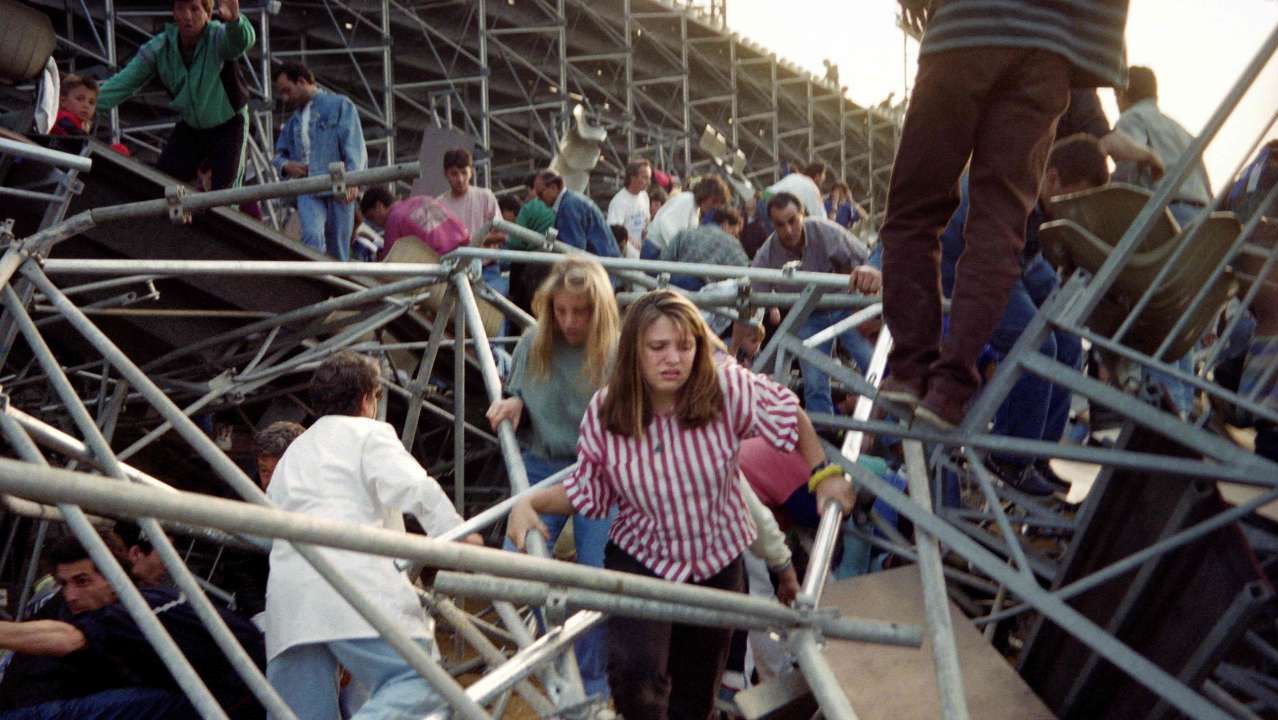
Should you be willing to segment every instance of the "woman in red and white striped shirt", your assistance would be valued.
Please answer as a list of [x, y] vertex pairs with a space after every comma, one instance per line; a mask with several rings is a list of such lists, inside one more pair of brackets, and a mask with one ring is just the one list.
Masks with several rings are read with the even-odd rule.
[[[628, 308], [610, 382], [594, 396], [581, 423], [576, 471], [559, 486], [539, 490], [513, 508], [507, 533], [519, 547], [532, 527], [545, 532], [537, 513], [573, 513], [602, 518], [612, 506], [618, 507], [605, 555], [605, 568], [740, 592], [744, 587], [741, 555], [757, 533], [742, 497], [737, 477], [740, 441], [759, 435], [783, 451], [798, 448], [812, 468], [819, 508], [830, 498], [851, 509], [853, 492], [841, 473], [828, 470], [819, 440], [793, 392], [734, 363], [709, 331], [695, 305], [672, 291], [653, 291]], [[618, 713], [629, 718], [707, 718], [711, 713], [730, 644], [731, 631], [617, 617], [610, 619], [608, 677]]]

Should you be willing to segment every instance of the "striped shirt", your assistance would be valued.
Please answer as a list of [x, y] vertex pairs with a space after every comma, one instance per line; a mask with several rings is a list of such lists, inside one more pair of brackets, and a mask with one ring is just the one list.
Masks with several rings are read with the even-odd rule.
[[1038, 48], [1062, 55], [1075, 67], [1073, 83], [1077, 87], [1098, 86], [1126, 87], [1126, 58], [1124, 36], [1129, 0], [942, 0], [940, 7], [930, 19], [920, 49], [920, 55], [965, 48], [986, 47]]
[[595, 394], [581, 422], [577, 468], [563, 483], [574, 509], [588, 517], [603, 518], [613, 505], [619, 510], [610, 530], [610, 539], [655, 574], [671, 581], [702, 580], [712, 576], [733, 561], [753, 540], [757, 531], [740, 492], [738, 452], [743, 439], [759, 436], [778, 448], [789, 451], [798, 445], [797, 398], [790, 390], [725, 358], [717, 370], [724, 397], [723, 413], [702, 428], [686, 429], [672, 416], [655, 416], [641, 437], [626, 437], [607, 431], [599, 414], [606, 387]]

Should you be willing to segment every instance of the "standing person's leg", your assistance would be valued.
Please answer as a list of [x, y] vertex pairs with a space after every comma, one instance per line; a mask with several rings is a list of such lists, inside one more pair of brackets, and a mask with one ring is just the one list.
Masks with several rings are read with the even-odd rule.
[[889, 360], [892, 383], [908, 386], [914, 394], [922, 395], [931, 363], [938, 357], [941, 332], [940, 247], [939, 236], [959, 203], [957, 183], [974, 145], [985, 94], [992, 79], [981, 50], [960, 50], [921, 56], [892, 172], [884, 224], [881, 229], [884, 319], [895, 340]]
[[[673, 720], [709, 720], [727, 661], [733, 634], [731, 629], [713, 628], [685, 625], [673, 625], [669, 646], [669, 670], [672, 680], [668, 715]], [[738, 557], [716, 575], [695, 584], [706, 587], [741, 592], [745, 591], [745, 577], [742, 557]]]
[[[1022, 282], [1035, 306], [1041, 308], [1061, 285], [1055, 269], [1039, 254], [1030, 261], [1022, 275]], [[1068, 421], [1071, 398], [1071, 392], [1062, 386], [1053, 384], [1051, 391], [1043, 433], [1040, 438], [1055, 443], [1061, 439]], [[1055, 345], [1055, 357], [1058, 362], [1075, 369], [1081, 368], [1083, 356], [1082, 341], [1076, 336], [1057, 330], [1053, 332]]]
[[[369, 698], [351, 720], [393, 720], [422, 717], [442, 704], [442, 700], [428, 682], [423, 678], [382, 638], [337, 641], [329, 644], [337, 660], [369, 691]], [[438, 653], [433, 646], [433, 640], [422, 639], [417, 641], [432, 657], [438, 658]]]
[[[996, 414], [992, 431], [998, 435], [1035, 440], [1041, 439], [1047, 419], [1048, 407], [1052, 388], [1048, 381], [1031, 373], [1023, 373], [1008, 395]], [[990, 345], [1001, 357], [1006, 355], [1038, 311], [1023, 283], [1018, 282], [1013, 288], [999, 324], [990, 337]], [[1054, 338], [1050, 334], [1038, 351], [1050, 358], [1056, 357], [1057, 348]], [[1030, 459], [1017, 456], [998, 456], [997, 460], [1022, 466]]]
[[[851, 328], [839, 336], [839, 343], [843, 350], [850, 355], [855, 362], [862, 375], [868, 371], [869, 365], [873, 356], [874, 346], [861, 332], [859, 328]], [[848, 313], [839, 313], [840, 320], [848, 316]]]
[[[609, 693], [607, 677], [608, 643], [608, 625], [602, 624], [592, 629], [574, 643], [574, 649], [587, 695], [607, 697]], [[611, 525], [617, 514], [614, 508], [605, 519], [592, 519], [577, 513], [572, 516], [574, 541], [576, 549], [576, 560], [578, 564], [600, 568], [604, 567], [604, 556]]]
[[972, 155], [969, 184], [970, 206], [965, 233], [967, 245], [957, 264], [948, 335], [942, 340], [939, 359], [930, 366], [927, 394], [922, 405], [937, 419], [954, 425], [962, 421], [966, 404], [980, 385], [975, 363], [1003, 313], [1010, 292], [1021, 276], [1020, 258], [1028, 216], [1035, 204], [1057, 120], [1068, 104], [1070, 66], [1063, 57], [1047, 51], [987, 49], [980, 52], [1001, 75], [985, 99]]
[[327, 211], [324, 198], [314, 195], [300, 195], [295, 198], [301, 232], [301, 239], [304, 245], [321, 253], [326, 253], [325, 227], [327, 220]]
[[267, 662], [267, 679], [288, 706], [301, 718], [320, 720], [339, 720], [337, 674], [337, 661], [326, 643], [311, 643], [291, 647]]
[[[748, 640], [760, 681], [764, 682], [784, 672], [794, 665], [794, 659], [783, 641], [770, 630], [749, 630]], [[743, 557], [747, 579], [748, 592], [751, 596], [771, 599], [775, 598], [775, 589], [771, 581], [766, 562], [751, 552], [746, 552]]]
[[[803, 381], [803, 390], [804, 408], [807, 413], [821, 413], [832, 414], [834, 410], [831, 396], [830, 381], [828, 375], [814, 364], [800, 358], [799, 362]], [[800, 328], [799, 337], [805, 340], [829, 326], [834, 320], [832, 314], [824, 312], [813, 312]], [[833, 348], [833, 339], [815, 348], [819, 352], [829, 356]]]
[[205, 155], [203, 132], [195, 129], [179, 119], [175, 125], [162, 150], [156, 165], [157, 169], [182, 183], [194, 183], [199, 166]]
[[[1062, 438], [1068, 422], [1072, 393], [1065, 386], [1052, 384], [1042, 439], [1051, 442], [1057, 442]], [[1081, 367], [1083, 352], [1081, 339], [1062, 331], [1054, 331], [1056, 350], [1056, 360], [1062, 364], [1077, 370]]]
[[202, 150], [203, 154], [202, 160], [207, 162], [212, 171], [211, 189], [217, 190], [240, 186], [242, 178], [248, 137], [246, 117], [240, 112], [223, 124], [205, 131], [208, 141]]
[[[669, 668], [672, 623], [613, 616], [607, 620], [608, 642], [607, 674], [616, 711], [624, 718], [642, 718], [646, 720], [667, 720], [672, 680]], [[610, 542], [605, 551], [605, 568], [654, 578], [653, 573], [635, 559]]]
[[325, 198], [326, 212], [326, 221], [325, 232], [326, 248], [329, 255], [341, 261], [349, 261], [351, 253], [351, 243], [354, 227], [354, 203], [342, 202], [335, 196]]

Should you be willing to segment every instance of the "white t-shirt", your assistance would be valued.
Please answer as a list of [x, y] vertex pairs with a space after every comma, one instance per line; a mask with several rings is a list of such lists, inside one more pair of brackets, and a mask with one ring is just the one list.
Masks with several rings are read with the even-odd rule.
[[490, 189], [470, 186], [465, 194], [460, 197], [453, 196], [450, 190], [438, 196], [439, 202], [449, 210], [466, 226], [471, 246], [480, 246], [485, 238], [477, 236], [480, 230], [500, 213], [496, 195]]
[[827, 212], [824, 205], [820, 190], [815, 181], [800, 172], [793, 172], [766, 189], [769, 193], [774, 194], [785, 192], [796, 196], [804, 206], [805, 215], [810, 218], [828, 219]]
[[[435, 537], [463, 522], [440, 486], [404, 448], [390, 424], [362, 417], [330, 415], [322, 417], [291, 444], [279, 461], [266, 494], [280, 510], [370, 527], [404, 531], [402, 513], [413, 513], [428, 534]], [[376, 637], [380, 634], [335, 591], [288, 542], [276, 541], [271, 549], [266, 604], [266, 650], [268, 660], [298, 644]], [[376, 606], [390, 616], [401, 631], [414, 638], [433, 638], [433, 628], [406, 576], [396, 568], [394, 559], [344, 550], [319, 548], [321, 553]]]
[[608, 205], [607, 220], [608, 225], [621, 225], [627, 229], [629, 244], [637, 248], [641, 246], [644, 232], [650, 220], [650, 200], [646, 191], [641, 191], [637, 194], [633, 194], [623, 187], [613, 197]]

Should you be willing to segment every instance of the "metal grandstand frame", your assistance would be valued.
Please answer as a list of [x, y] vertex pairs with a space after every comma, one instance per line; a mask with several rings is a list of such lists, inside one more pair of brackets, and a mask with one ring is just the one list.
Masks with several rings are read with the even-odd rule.
[[[0, 430], [20, 460], [0, 459], [0, 487], [8, 511], [66, 523], [85, 546], [204, 718], [226, 717], [97, 537], [85, 512], [141, 518], [173, 577], [257, 697], [279, 717], [293, 717], [212, 613], [199, 584], [164, 534], [164, 529], [253, 546], [257, 537], [291, 541], [444, 697], [454, 715], [480, 719], [513, 688], [543, 715], [587, 716], [599, 710], [585, 697], [571, 657], [571, 639], [609, 613], [783, 630], [826, 717], [857, 716], [823, 660], [820, 643], [837, 638], [916, 645], [924, 631], [836, 616], [817, 610], [839, 520], [837, 510], [826, 508], [798, 607], [786, 608], [773, 602], [552, 562], [534, 538], [533, 559], [432, 539], [294, 516], [271, 508], [261, 491], [191, 419], [213, 393], [251, 392], [273, 378], [308, 370], [328, 353], [348, 346], [383, 355], [394, 349], [421, 350], [412, 383], [388, 376], [386, 386], [410, 402], [409, 423], [421, 411], [448, 412], [433, 403], [426, 384], [442, 346], [469, 344], [479, 365], [487, 398], [500, 396], [500, 381], [475, 296], [493, 297], [474, 273], [472, 260], [487, 258], [553, 263], [565, 249], [546, 238], [544, 254], [462, 248], [439, 265], [57, 259], [52, 251], [58, 242], [102, 223], [165, 213], [174, 219], [211, 207], [332, 189], [332, 178], [320, 177], [94, 209], [65, 220], [54, 201], [39, 233], [8, 240], [0, 265], [4, 309], [0, 337], [22, 336], [37, 363], [5, 383], [47, 382], [83, 437], [72, 438], [1, 397]], [[1278, 465], [1231, 444], [1196, 421], [1186, 421], [1037, 353], [1041, 339], [1054, 328], [1080, 335], [1142, 367], [1181, 378], [1218, 402], [1272, 421], [1275, 411], [1163, 361], [1170, 339], [1145, 354], [1120, 342], [1165, 277], [1161, 273], [1113, 338], [1086, 329], [1104, 297], [1131, 261], [1177, 187], [1278, 48], [1275, 28], [1184, 157], [1167, 175], [1096, 274], [1075, 274], [1044, 308], [1001, 365], [960, 428], [950, 431], [869, 418], [868, 399], [852, 417], [813, 416], [817, 425], [903, 438], [909, 489], [905, 494], [854, 462], [854, 445], [829, 453], [861, 485], [915, 524], [914, 542], [886, 530], [891, 551], [917, 560], [926, 599], [926, 626], [946, 719], [969, 716], [946, 603], [963, 583], [990, 583], [1018, 602], [991, 609], [986, 622], [1031, 610], [1054, 623], [1188, 717], [1225, 719], [1256, 711], [1227, 691], [1248, 692], [1226, 672], [1193, 686], [1149, 661], [1066, 602], [1278, 501]], [[1016, 528], [1032, 523], [1005, 510], [1008, 501], [1034, 513], [1034, 504], [986, 473], [979, 460], [990, 451], [1079, 460], [1104, 466], [1239, 483], [1261, 489], [1254, 499], [1178, 531], [1064, 587], [1046, 591], [1036, 576], [1043, 573]], [[238, 373], [221, 381], [164, 375], [137, 366], [95, 325], [88, 312], [109, 312], [110, 306], [80, 307], [72, 297], [85, 286], [58, 286], [52, 278], [89, 276], [96, 285], [183, 274], [311, 275], [384, 279], [386, 284], [356, 288], [324, 305], [250, 323], [232, 336], [209, 339], [241, 354]], [[691, 293], [693, 301], [731, 315], [771, 303], [789, 308], [781, 327], [759, 356], [756, 369], [786, 374], [787, 357], [805, 357], [864, 398], [874, 397], [878, 364], [863, 377], [813, 349], [793, 333], [817, 306], [873, 307], [873, 299], [845, 296], [846, 276], [601, 258], [614, 276], [644, 286], [663, 285], [671, 274], [779, 281], [804, 287], [801, 293]], [[313, 551], [318, 544], [383, 555], [442, 569], [425, 605], [478, 646], [490, 670], [480, 682], [464, 689], [435, 661], [403, 637]], [[1127, 431], [1112, 449], [1018, 440], [992, 435], [986, 425], [1021, 375], [1028, 372], [1048, 379], [1121, 416], [1127, 430], [1139, 426], [1188, 448], [1204, 459], [1127, 450]], [[244, 502], [179, 492], [129, 466], [109, 444], [115, 419], [127, 394], [138, 393]], [[57, 361], [34, 317], [36, 299], [102, 355], [99, 392], [83, 398]], [[396, 349], [362, 340], [363, 334], [413, 310], [431, 284], [446, 280], [454, 333], [447, 339], [450, 311], [439, 312], [424, 345]], [[938, 511], [936, 474], [954, 465], [951, 449], [967, 461], [967, 481], [981, 494], [996, 543], [975, 539], [955, 515]], [[461, 628], [482, 627], [443, 597], [452, 592], [491, 598], [519, 650], [509, 659]], [[494, 436], [464, 424], [464, 382], [456, 382], [453, 417], [460, 471], [467, 435], [497, 442], [510, 476], [513, 496], [529, 489], [512, 429], [503, 424]], [[362, 311], [290, 345], [294, 352], [272, 350], [287, 324], [342, 308]], [[421, 167], [409, 162], [346, 175], [344, 182], [370, 184], [415, 178]], [[1212, 273], [1214, 279], [1242, 255], [1260, 223], [1249, 221]], [[1277, 246], [1267, 250], [1243, 309], [1254, 303], [1265, 280], [1278, 277]], [[512, 603], [546, 606], [549, 629], [539, 640]], [[499, 521], [512, 504], [508, 500], [472, 519], [456, 535]], [[53, 451], [97, 472], [47, 467], [43, 451]], [[979, 577], [963, 576], [940, 561], [942, 548], [962, 558]], [[1213, 207], [1178, 238], [1177, 257], [1189, 247]], [[489, 577], [525, 579], [517, 591]], [[538, 672], [546, 693], [521, 681]], [[889, 338], [884, 332], [875, 356], [881, 361]], [[1269, 126], [1240, 157], [1251, 157]], [[1209, 281], [1190, 304], [1205, 302]], [[173, 401], [179, 394], [193, 399], [185, 408]], [[53, 163], [78, 161], [45, 152]]]
[[[592, 191], [602, 196], [617, 189], [626, 160], [641, 156], [686, 178], [711, 170], [740, 150], [750, 179], [765, 186], [778, 177], [785, 163], [821, 159], [847, 182], [869, 212], [871, 227], [881, 219], [899, 123], [899, 108], [859, 107], [846, 98], [844, 90], [726, 28], [722, 6], [652, 0], [551, 0], [424, 3], [407, 0], [318, 0], [306, 3], [246, 0], [241, 10], [255, 25], [260, 41], [244, 60], [244, 74], [253, 94], [249, 166], [261, 180], [278, 180], [269, 162], [274, 140], [272, 69], [285, 60], [301, 60], [313, 68], [321, 85], [348, 95], [360, 111], [373, 165], [417, 159], [422, 132], [429, 127], [456, 128], [475, 139], [478, 181], [495, 189], [514, 186], [550, 160], [577, 103], [585, 106], [588, 118], [610, 130]], [[59, 40], [71, 69], [97, 65], [114, 68], [168, 15], [164, 7], [125, 9], [110, 0], [100, 4], [43, 2], [63, 15], [65, 27]], [[110, 112], [111, 134], [156, 152], [162, 130], [172, 125], [154, 93]], [[697, 144], [707, 126], [727, 140], [729, 157], [712, 157]]]
[[[470, 271], [476, 258], [517, 258], [531, 262], [553, 262], [561, 255], [461, 248], [442, 265], [56, 259], [49, 254], [56, 242], [101, 223], [164, 213], [180, 221], [185, 213], [220, 205], [332, 188], [326, 177], [92, 209], [11, 244], [0, 261], [6, 323], [14, 323], [38, 360], [36, 378], [51, 384], [84, 437], [83, 442], [66, 437], [7, 403], [0, 427], [23, 461], [0, 460], [0, 489], [22, 501], [56, 505], [57, 511], [35, 508], [46, 517], [60, 517], [86, 543], [204, 717], [223, 717], [201, 684], [138, 605], [121, 570], [102, 552], [81, 510], [158, 520], [225, 532], [363, 550], [448, 569], [528, 580], [518, 591], [480, 576], [440, 573], [430, 606], [438, 609], [443, 590], [560, 608], [564, 624], [536, 642], [511, 605], [501, 614], [524, 647], [480, 682], [465, 690], [360, 601], [360, 594], [309, 552], [318, 567], [438, 689], [459, 716], [485, 717], [482, 707], [552, 660], [560, 661], [541, 675], [556, 714], [593, 713], [572, 670], [569, 641], [607, 612], [786, 630], [805, 675], [828, 717], [856, 717], [818, 651], [821, 640], [841, 638], [916, 645], [920, 630], [816, 613], [839, 516], [827, 508], [800, 604], [791, 610], [769, 602], [539, 560], [516, 560], [507, 554], [434, 540], [296, 518], [267, 508], [263, 494], [189, 418], [202, 404], [179, 408], [155, 381], [123, 355], [51, 277], [154, 277], [178, 274], [340, 275], [404, 279], [359, 291], [324, 308], [373, 305], [342, 329], [294, 356], [267, 355], [279, 328], [301, 314], [252, 323], [243, 334], [262, 339], [231, 384], [244, 392], [265, 377], [304, 370], [329, 352], [354, 345], [361, 334], [414, 307], [423, 287], [447, 277], [456, 319], [453, 344], [469, 335], [489, 399], [500, 395], [500, 382], [474, 294], [486, 290]], [[861, 484], [916, 525], [915, 549], [895, 548], [917, 557], [928, 602], [927, 625], [946, 717], [966, 717], [961, 675], [945, 608], [946, 589], [938, 542], [1021, 602], [1061, 626], [1178, 709], [1193, 717], [1229, 717], [1220, 708], [1071, 609], [1064, 600], [1239, 518], [1278, 497], [1276, 466], [1159, 410], [1062, 368], [1032, 351], [1034, 334], [1061, 320], [1057, 312], [1101, 297], [1106, 271], [1093, 278], [1075, 276], [1000, 368], [974, 411], [990, 414], [1021, 369], [1044, 375], [1140, 424], [1202, 452], [1211, 462], [1128, 451], [1015, 441], [987, 433], [979, 414], [954, 433], [869, 420], [865, 411], [848, 418], [813, 417], [818, 424], [904, 438], [910, 486], [907, 496], [837, 452], [831, 455]], [[994, 553], [933, 511], [924, 442], [974, 455], [997, 448], [1046, 457], [1072, 457], [1111, 467], [1147, 468], [1184, 476], [1229, 479], [1266, 488], [1259, 498], [1168, 538], [1086, 579], [1052, 593], [1041, 589], [999, 499], [1009, 491], [980, 469], [970, 473], [995, 517], [1008, 553]], [[99, 400], [96, 419], [47, 348], [21, 296], [28, 284], [101, 355], [117, 376], [103, 381], [103, 397], [138, 391], [247, 503], [201, 498], [158, 487], [121, 462], [98, 427], [110, 427], [117, 404]], [[620, 278], [652, 287], [672, 274], [779, 281], [805, 286], [800, 295], [692, 293], [694, 301], [732, 314], [753, 305], [790, 304], [790, 311], [759, 359], [758, 369], [783, 369], [785, 355], [809, 358], [867, 398], [874, 396], [874, 383], [813, 350], [791, 333], [819, 303], [873, 307], [870, 298], [821, 296], [847, 287], [844, 276], [603, 258], [599, 262]], [[513, 431], [505, 424], [496, 434], [516, 495], [528, 489]], [[111, 476], [136, 482], [127, 488], [86, 472], [46, 468], [37, 442]], [[261, 700], [287, 718], [273, 692], [224, 639], [223, 646]], [[440, 312], [415, 375], [428, 378], [436, 354], [445, 342], [448, 313]], [[370, 183], [414, 176], [420, 168], [410, 163], [350, 174], [347, 183]], [[158, 543], [167, 567], [188, 594], [204, 597], [170, 544]], [[1171, 186], [1187, 171], [1187, 163], [1173, 170], [1149, 206], [1168, 200]], [[468, 523], [464, 531], [501, 519], [508, 502]], [[1269, 412], [1247, 398], [1224, 398], [1261, 415]], [[406, 391], [414, 405], [427, 406], [420, 383]], [[201, 600], [203, 617], [217, 637], [225, 635]], [[1138, 220], [1124, 242], [1134, 245], [1144, 229]], [[1128, 350], [1136, 361], [1157, 368], [1158, 361]], [[1235, 101], [1255, 74], [1243, 79], [1229, 101]], [[160, 526], [144, 519], [146, 530], [162, 537]], [[1199, 141], [1199, 150], [1219, 123], [1212, 123]], [[1210, 382], [1200, 381], [1201, 390], [1221, 395]], [[550, 251], [566, 249], [536, 235]], [[1266, 268], [1273, 268], [1278, 251], [1269, 252]], [[880, 363], [887, 345], [885, 336], [877, 352]], [[1277, 32], [1263, 55], [1278, 46]]]

